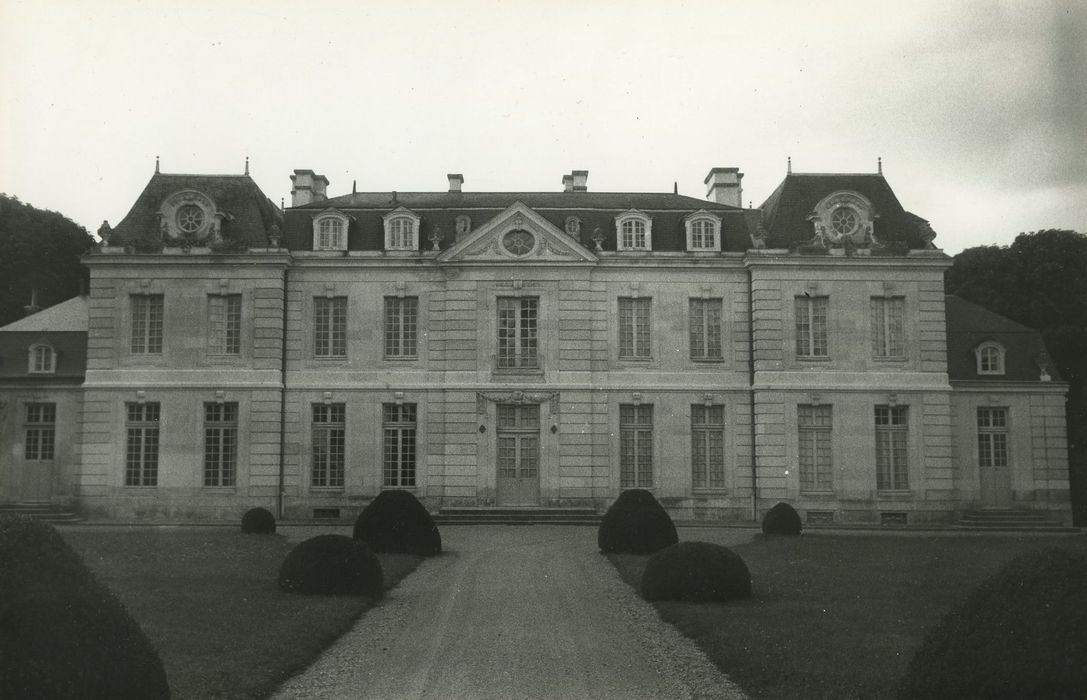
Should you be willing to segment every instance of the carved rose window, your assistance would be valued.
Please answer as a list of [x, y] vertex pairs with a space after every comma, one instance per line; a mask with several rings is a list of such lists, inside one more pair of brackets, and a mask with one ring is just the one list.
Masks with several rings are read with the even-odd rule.
[[852, 208], [845, 207], [841, 207], [832, 212], [831, 223], [831, 227], [833, 231], [837, 236], [848, 235], [852, 233], [857, 229], [859, 221], [857, 214]]
[[179, 229], [183, 232], [189, 234], [199, 231], [203, 225], [204, 221], [204, 212], [202, 208], [194, 204], [185, 204], [177, 209], [176, 218], [176, 222]]
[[503, 237], [502, 244], [505, 249], [510, 253], [517, 256], [522, 256], [528, 254], [533, 248], [535, 244], [535, 238], [530, 232], [522, 230], [516, 230], [508, 233]]

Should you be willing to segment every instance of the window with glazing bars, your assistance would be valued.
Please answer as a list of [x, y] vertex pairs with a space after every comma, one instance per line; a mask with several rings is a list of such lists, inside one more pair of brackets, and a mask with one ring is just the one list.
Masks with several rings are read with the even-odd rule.
[[691, 222], [691, 241], [693, 250], [713, 250], [716, 246], [715, 228], [714, 223], [708, 220], [703, 219]]
[[1001, 407], [978, 407], [977, 412], [978, 444], [978, 452], [979, 466], [987, 468], [1008, 467], [1008, 431], [1007, 408]]
[[130, 349], [132, 354], [158, 354], [162, 353], [163, 333], [163, 295], [131, 295], [131, 338]]
[[802, 492], [829, 491], [833, 488], [832, 441], [832, 410], [830, 405], [799, 405], [797, 409], [798, 415], [798, 447], [800, 488]]
[[217, 355], [240, 355], [241, 337], [241, 312], [242, 308], [241, 295], [237, 294], [227, 295], [210, 295], [208, 308], [210, 353]]
[[160, 404], [156, 402], [137, 403], [137, 402], [126, 403], [126, 451], [125, 486], [156, 486], [159, 450], [160, 424]]
[[718, 360], [722, 358], [722, 312], [723, 300], [719, 298], [691, 298], [689, 302], [689, 315], [690, 353], [692, 359], [701, 360]]
[[392, 220], [389, 224], [389, 247], [392, 249], [411, 249], [415, 247], [414, 232], [415, 223], [410, 219], [406, 218], [398, 218]]
[[651, 297], [620, 297], [618, 301], [619, 307], [619, 357], [625, 359], [648, 359], [651, 354], [650, 348], [651, 332], [650, 321]]
[[497, 299], [498, 317], [498, 368], [538, 368], [538, 322], [539, 300], [534, 297], [510, 298], [502, 297]]
[[653, 406], [645, 404], [634, 405], [620, 404], [620, 488], [650, 488], [653, 484]]
[[234, 402], [206, 402], [204, 406], [205, 457], [204, 464], [204, 487], [231, 487], [235, 485], [238, 447], [238, 404]]
[[346, 322], [347, 302], [346, 297], [315, 297], [314, 302], [315, 311], [314, 324], [314, 335], [315, 341], [314, 350], [316, 357], [346, 357]]
[[55, 452], [56, 403], [26, 403], [25, 408], [25, 440], [24, 455], [26, 460], [35, 461], [50, 461], [54, 459]]
[[799, 357], [824, 357], [828, 355], [827, 329], [827, 319], [828, 297], [824, 296], [806, 296], [795, 296], [796, 342], [796, 352]]
[[312, 486], [322, 488], [342, 488], [344, 484], [345, 464], [345, 405], [341, 403], [333, 404], [312, 404]]
[[872, 348], [873, 356], [879, 358], [901, 358], [905, 356], [904, 335], [904, 317], [905, 301], [904, 297], [871, 297]]
[[725, 425], [723, 405], [713, 405], [695, 404], [691, 406], [692, 418], [691, 430], [692, 442], [692, 487], [699, 488], [720, 489], [725, 487]]
[[647, 248], [646, 226], [645, 222], [639, 219], [627, 219], [622, 222], [621, 229], [621, 249], [632, 250], [641, 250]]
[[535, 404], [498, 404], [496, 408], [497, 418], [497, 455], [499, 476], [507, 478], [534, 478], [538, 476], [539, 468], [539, 442], [540, 408]]
[[908, 471], [908, 406], [875, 406], [875, 432], [876, 444], [877, 488], [881, 490], [905, 490], [909, 488]]
[[384, 328], [385, 356], [391, 358], [414, 358], [417, 354], [418, 297], [386, 297], [384, 311]]
[[406, 404], [384, 403], [383, 408], [383, 485], [395, 487], [414, 487], [416, 483], [416, 457], [417, 407], [415, 403]]
[[51, 373], [55, 372], [56, 360], [56, 354], [53, 348], [47, 345], [36, 345], [31, 348], [31, 373]]
[[320, 220], [318, 227], [318, 249], [339, 249], [344, 247], [343, 242], [343, 221], [339, 219], [329, 217]]

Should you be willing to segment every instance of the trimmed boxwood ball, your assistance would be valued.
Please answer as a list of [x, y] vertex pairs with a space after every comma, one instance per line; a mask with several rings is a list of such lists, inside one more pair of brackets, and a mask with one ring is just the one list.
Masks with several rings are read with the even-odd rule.
[[349, 594], [366, 595], [379, 600], [384, 592], [382, 567], [374, 554], [364, 543], [342, 535], [321, 535], [302, 542], [289, 552], [282, 565], [278, 577], [278, 585], [283, 591], [308, 594]]
[[679, 541], [674, 523], [665, 510], [650, 492], [642, 489], [624, 490], [603, 516], [598, 531], [598, 545], [601, 553], [621, 553], [650, 554]]
[[242, 518], [241, 527], [243, 533], [252, 534], [274, 534], [276, 531], [276, 523], [275, 518], [271, 512], [266, 509], [259, 507], [255, 507], [246, 511]]
[[787, 535], [800, 535], [802, 528], [802, 523], [799, 515], [793, 507], [786, 503], [780, 501], [766, 513], [762, 522], [762, 532], [766, 534]]
[[353, 533], [355, 539], [365, 542], [373, 551], [383, 553], [404, 553], [428, 556], [439, 554], [442, 548], [441, 537], [432, 517], [423, 505], [412, 493], [402, 490], [387, 490], [382, 492], [363, 509], [356, 521]]
[[751, 597], [751, 577], [745, 562], [739, 555], [724, 546], [703, 542], [682, 542], [666, 547], [649, 557], [643, 575], [641, 586], [643, 598], [650, 601], [669, 600], [694, 602], [725, 601]]
[[951, 610], [937, 626], [929, 630], [909, 665], [900, 690], [900, 698], [1087, 698], [1087, 557], [1065, 550], [1052, 547], [1022, 555], [979, 585], [967, 598]]
[[105, 586], [100, 584], [78, 556], [51, 526], [25, 518], [0, 517], [0, 698], [86, 698], [147, 699], [170, 698], [166, 675], [158, 654], [135, 620]]

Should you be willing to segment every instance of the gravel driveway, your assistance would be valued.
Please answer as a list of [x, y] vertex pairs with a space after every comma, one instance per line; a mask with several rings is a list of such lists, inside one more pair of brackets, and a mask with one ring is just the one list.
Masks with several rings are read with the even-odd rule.
[[443, 529], [444, 554], [426, 561], [319, 658], [309, 669], [285, 683], [274, 698], [503, 698], [743, 698], [743, 693], [710, 663], [695, 645], [668, 625], [622, 581], [596, 547], [596, 529], [565, 526], [451, 526]]

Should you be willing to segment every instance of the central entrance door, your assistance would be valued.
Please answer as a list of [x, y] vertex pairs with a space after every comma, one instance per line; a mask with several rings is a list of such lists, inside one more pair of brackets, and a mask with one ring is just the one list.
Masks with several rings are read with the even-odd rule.
[[497, 505], [510, 506], [539, 505], [539, 456], [540, 434], [540, 409], [538, 404], [497, 404]]

